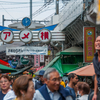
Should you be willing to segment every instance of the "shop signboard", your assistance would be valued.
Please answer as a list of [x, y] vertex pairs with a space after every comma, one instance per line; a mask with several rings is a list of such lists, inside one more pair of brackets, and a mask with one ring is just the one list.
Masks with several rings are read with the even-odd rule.
[[17, 66], [18, 62], [18, 60], [14, 59], [13, 59], [11, 63], [12, 63], [13, 66]]
[[100, 0], [97, 0], [98, 4], [97, 2], [97, 16], [96, 19], [97, 17], [96, 23], [99, 24], [100, 24]]
[[4, 42], [9, 43], [13, 41], [13, 36], [14, 36], [12, 31], [8, 29], [6, 29], [2, 31], [1, 34], [1, 40]]
[[84, 53], [83, 51], [84, 55], [83, 53], [84, 57], [83, 55], [84, 59], [84, 62], [92, 62], [94, 56], [95, 50], [94, 46], [95, 40], [95, 27], [84, 27], [83, 30], [84, 34], [84, 38], [83, 43], [84, 41], [83, 45], [84, 43]]
[[21, 47], [6, 47], [6, 55], [48, 55], [48, 46], [41, 47], [27, 46], [23, 46]]
[[34, 55], [34, 67], [40, 67], [40, 55]]
[[30, 30], [28, 29], [24, 29], [26, 30], [22, 30], [20, 33], [20, 37], [19, 35], [21, 41], [25, 43], [31, 42], [32, 38], [32, 34]]
[[51, 38], [51, 32], [50, 31], [46, 29], [43, 29], [39, 31], [38, 36], [40, 41], [44, 43], [50, 42]]
[[25, 65], [29, 63], [29, 60], [24, 58], [25, 57], [21, 57], [21, 62], [24, 66]]
[[44, 62], [44, 55], [40, 55], [40, 62]]
[[12, 60], [8, 60], [8, 62], [12, 68], [16, 68], [16, 65], [12, 65]]

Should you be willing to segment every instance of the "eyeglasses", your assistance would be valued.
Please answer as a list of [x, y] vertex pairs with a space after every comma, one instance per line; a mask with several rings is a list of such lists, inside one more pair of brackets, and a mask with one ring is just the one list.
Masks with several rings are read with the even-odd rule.
[[3, 80], [5, 81], [0, 81], [0, 83], [1, 83], [5, 82], [6, 84], [7, 80]]
[[[51, 79], [51, 81], [56, 82], [58, 82], [56, 81], [60, 82], [60, 78], [55, 78]], [[49, 78], [49, 80], [50, 80], [50, 79]]]

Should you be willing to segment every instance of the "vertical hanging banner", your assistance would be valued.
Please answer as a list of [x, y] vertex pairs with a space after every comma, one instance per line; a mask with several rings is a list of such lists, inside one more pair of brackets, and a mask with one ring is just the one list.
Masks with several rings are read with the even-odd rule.
[[100, 24], [100, 0], [97, 0], [97, 18], [96, 23], [99, 24]]
[[44, 62], [44, 55], [40, 55], [40, 62]]
[[34, 55], [34, 67], [40, 67], [40, 55]]
[[84, 45], [84, 55], [83, 53], [84, 57], [83, 55], [84, 59], [84, 62], [92, 62], [94, 56], [95, 50], [94, 46], [95, 40], [95, 27], [85, 27], [83, 28], [84, 36], [84, 41], [83, 39]]

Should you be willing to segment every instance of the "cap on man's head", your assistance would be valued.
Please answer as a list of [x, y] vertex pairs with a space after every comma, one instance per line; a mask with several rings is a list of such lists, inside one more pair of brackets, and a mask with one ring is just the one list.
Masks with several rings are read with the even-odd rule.
[[46, 71], [42, 70], [40, 72], [39, 70], [39, 75], [44, 75], [44, 72]]

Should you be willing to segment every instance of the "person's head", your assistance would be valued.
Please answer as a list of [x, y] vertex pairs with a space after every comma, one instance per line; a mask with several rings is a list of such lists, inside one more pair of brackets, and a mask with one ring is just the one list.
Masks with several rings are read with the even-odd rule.
[[14, 81], [13, 85], [13, 89], [15, 93], [15, 95], [19, 98], [23, 98], [23, 100], [32, 100], [33, 96], [35, 92], [34, 85], [32, 79], [32, 77], [25, 75], [23, 75], [19, 77]]
[[95, 44], [95, 48], [96, 50], [100, 50], [100, 37], [99, 35], [96, 39]]
[[60, 82], [63, 81], [61, 75], [60, 77]]
[[32, 77], [33, 75], [33, 71], [31, 70], [29, 70], [27, 74], [28, 75]]
[[53, 68], [48, 68], [45, 72], [43, 76], [44, 79], [46, 84], [47, 84], [47, 87], [53, 92], [58, 90], [60, 85], [60, 78], [59, 74], [57, 70]]
[[89, 85], [85, 82], [79, 82], [81, 83], [77, 84], [77, 86], [79, 93], [81, 96], [87, 94], [89, 94], [90, 90], [90, 89]]
[[11, 80], [9, 76], [7, 75], [2, 75], [0, 78], [0, 84], [2, 91], [8, 91], [10, 89], [11, 81], [10, 83]]
[[45, 71], [44, 70], [40, 70], [42, 71], [39, 71], [39, 77], [40, 81], [44, 82], [43, 76]]
[[78, 76], [74, 73], [70, 73], [68, 76], [69, 82], [70, 84], [70, 82], [74, 85], [76, 85], [78, 81]]
[[14, 80], [15, 79], [11, 78], [11, 86], [13, 84]]
[[65, 80], [65, 84], [69, 83], [67, 82], [69, 81]]

